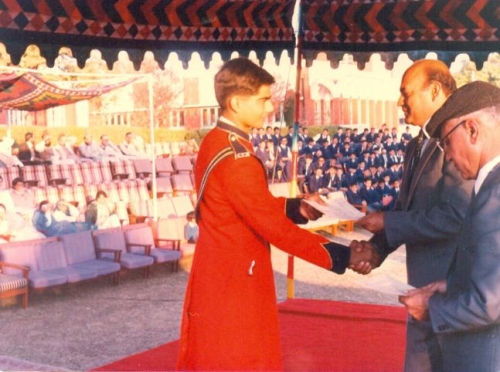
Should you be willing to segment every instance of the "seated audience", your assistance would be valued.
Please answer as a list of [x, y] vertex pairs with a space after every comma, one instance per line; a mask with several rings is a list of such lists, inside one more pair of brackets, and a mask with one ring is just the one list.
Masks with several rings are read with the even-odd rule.
[[274, 166], [274, 162], [272, 158], [271, 159], [272, 154], [270, 153], [266, 147], [266, 142], [267, 141], [263, 140], [258, 143], [258, 146], [256, 150], [255, 149], [255, 154], [259, 159], [262, 163], [267, 172], [268, 176], [270, 174]]
[[0, 203], [0, 243], [6, 243], [10, 241], [17, 241], [44, 238], [45, 236], [39, 232], [19, 214], [13, 211], [8, 211], [5, 205]]
[[383, 206], [381, 196], [373, 186], [373, 182], [372, 178], [366, 177], [359, 193], [363, 200], [366, 201], [367, 209], [368, 212], [381, 211]]
[[39, 158], [43, 163], [48, 164], [52, 164], [52, 160], [54, 156], [54, 152], [52, 147], [51, 146], [51, 137], [48, 131], [44, 131], [40, 142], [36, 143], [35, 147], [35, 151], [37, 158]]
[[282, 182], [287, 182], [291, 180], [292, 172], [292, 156], [290, 147], [287, 144], [287, 137], [283, 137], [280, 139], [281, 143], [280, 146], [276, 150], [277, 160], [278, 164], [277, 169], [282, 173], [280, 178]]
[[187, 222], [184, 228], [184, 232], [185, 238], [188, 242], [189, 243], [196, 243], [198, 239], [199, 232], [199, 228], [196, 222], [195, 218], [195, 214], [192, 210], [192, 212], [189, 212], [186, 216]]
[[319, 193], [323, 194], [328, 192], [325, 185], [325, 179], [323, 175], [323, 169], [322, 167], [318, 165], [314, 170], [314, 174], [310, 175], [306, 182], [305, 187], [306, 191], [311, 194], [315, 193]]
[[134, 158], [145, 158], [146, 154], [139, 151], [134, 143], [134, 136], [131, 132], [127, 132], [124, 141], [118, 146], [123, 155], [126, 155], [127, 157]]
[[308, 178], [314, 173], [313, 156], [309, 153], [306, 154], [298, 158], [297, 173], [297, 180], [298, 188], [302, 193], [306, 192], [305, 186], [308, 182]]
[[361, 196], [359, 192], [359, 187], [357, 182], [352, 182], [349, 186], [349, 188], [346, 193], [346, 197], [349, 204], [356, 206], [360, 206], [368, 204], [366, 202]]
[[13, 203], [15, 207], [15, 211], [21, 215], [28, 220], [32, 215], [34, 211], [37, 207], [34, 196], [31, 193], [25, 186], [23, 178], [15, 178], [12, 182], [12, 188], [10, 189], [10, 193]]
[[53, 213], [53, 217], [58, 221], [77, 222], [80, 215], [80, 211], [75, 206], [64, 200], [60, 199], [57, 203], [55, 209]]
[[375, 189], [377, 192], [381, 201], [382, 201], [382, 209], [380, 210], [384, 211], [387, 210], [388, 205], [390, 205], [393, 200], [392, 192], [390, 186], [387, 185], [383, 177], [378, 180], [378, 184]]
[[102, 153], [104, 158], [108, 158], [107, 160], [111, 161], [115, 161], [119, 159], [129, 158], [127, 157], [129, 156], [125, 156], [121, 151], [115, 144], [110, 141], [107, 135], [102, 135], [100, 139], [101, 139], [101, 145], [100, 143], [101, 153]]
[[10, 241], [11, 237], [14, 233], [9, 222], [6, 218], [6, 209], [4, 205], [0, 203], [0, 243], [5, 243]]
[[400, 192], [400, 183], [399, 179], [397, 179], [391, 182], [391, 184], [390, 197], [391, 195], [392, 199], [387, 205], [385, 209], [386, 210], [391, 210], [394, 208], [395, 204]]
[[37, 230], [44, 234], [47, 237], [59, 236], [89, 229], [89, 224], [64, 221], [59, 221], [54, 218], [49, 202], [45, 200], [39, 204], [39, 208], [35, 210], [32, 220], [33, 224]]
[[25, 135], [25, 141], [19, 145], [18, 153], [18, 157], [21, 162], [26, 165], [32, 165], [43, 164], [42, 160], [38, 158], [35, 149], [35, 140], [34, 136], [32, 132], [27, 132]]
[[24, 165], [19, 159], [16, 154], [17, 150], [14, 150], [15, 140], [7, 136], [0, 139], [0, 166], [2, 165], [6, 167], [18, 166], [21, 167]]
[[70, 145], [68, 145], [68, 139], [65, 134], [60, 134], [58, 138], [58, 143], [53, 149], [54, 154], [52, 160], [53, 164], [72, 164], [79, 163], [83, 161], [92, 161], [86, 158], [81, 158], [75, 154]]
[[94, 143], [91, 135], [87, 133], [84, 137], [84, 142], [78, 147], [81, 157], [85, 159], [90, 159], [91, 161], [98, 162], [102, 160], [105, 155], [102, 150], [100, 146]]
[[93, 228], [102, 229], [114, 227], [120, 227], [121, 225], [120, 219], [116, 213], [116, 204], [109, 200], [107, 195], [105, 191], [101, 190], [97, 192], [95, 200], [91, 202], [87, 209], [86, 214], [86, 222], [92, 225]]

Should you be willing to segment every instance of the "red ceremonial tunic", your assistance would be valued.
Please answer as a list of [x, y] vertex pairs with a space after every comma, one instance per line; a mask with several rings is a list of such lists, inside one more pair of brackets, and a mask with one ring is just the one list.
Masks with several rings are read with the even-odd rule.
[[298, 227], [285, 215], [287, 199], [273, 197], [269, 191], [265, 172], [258, 158], [253, 155], [253, 150], [247, 134], [235, 127], [219, 122], [217, 127], [206, 136], [201, 145], [195, 168], [196, 187], [199, 194], [203, 176], [212, 161], [224, 148], [231, 147], [235, 152], [215, 166], [209, 175], [199, 208], [199, 235], [187, 288], [182, 320], [178, 368], [184, 370], [281, 370], [282, 365], [278, 324], [278, 310], [270, 252], [269, 242], [284, 251], [327, 269], [332, 269], [332, 259], [324, 245], [329, 240]]

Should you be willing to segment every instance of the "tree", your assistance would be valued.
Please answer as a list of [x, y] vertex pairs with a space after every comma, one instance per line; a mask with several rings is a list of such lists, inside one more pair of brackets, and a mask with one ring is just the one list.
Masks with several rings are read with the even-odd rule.
[[[153, 101], [154, 119], [155, 127], [170, 127], [170, 121], [169, 119], [172, 108], [176, 107], [180, 107], [181, 103], [179, 102], [182, 92], [182, 84], [178, 74], [168, 69], [162, 70], [158, 68], [153, 71]], [[135, 108], [137, 112], [134, 118], [135, 125], [142, 126], [149, 126], [149, 95], [147, 83], [139, 83], [134, 88]]]
[[485, 81], [496, 85], [500, 87], [500, 53], [492, 53], [484, 64], [483, 69], [478, 71], [474, 62], [468, 61], [464, 61], [462, 67], [459, 72], [453, 75], [457, 83], [458, 88], [459, 87], [468, 83], [476, 80]]
[[[271, 88], [271, 100], [275, 109], [274, 116], [276, 118], [279, 120], [281, 119], [281, 110], [283, 110], [283, 115], [285, 115], [285, 120], [287, 117], [286, 113], [290, 111], [290, 105], [293, 105], [293, 100], [292, 103], [287, 95], [287, 92], [289, 88], [288, 82], [284, 80], [282, 76], [276, 74], [274, 75], [275, 81]], [[287, 125], [293, 125], [293, 118], [291, 123], [286, 122]]]

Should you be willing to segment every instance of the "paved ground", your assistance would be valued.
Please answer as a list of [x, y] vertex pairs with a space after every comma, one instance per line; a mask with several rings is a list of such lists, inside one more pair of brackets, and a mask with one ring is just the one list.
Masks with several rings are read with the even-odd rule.
[[[0, 370], [37, 370], [41, 371], [61, 369], [79, 371], [91, 369], [176, 339], [179, 335], [180, 317], [184, 293], [188, 275], [189, 262], [185, 262], [184, 269], [172, 273], [170, 268], [154, 267], [148, 279], [143, 279], [140, 272], [127, 272], [117, 287], [105, 279], [68, 286], [30, 295], [29, 309], [23, 310], [17, 303], [6, 303], [0, 310], [1, 325], [0, 350]], [[351, 272], [340, 276], [318, 268], [299, 259], [295, 259], [295, 297], [300, 298], [310, 298], [394, 305], [398, 305], [396, 297], [367, 289], [363, 284], [373, 276], [389, 273], [396, 278], [405, 281], [406, 275], [404, 266], [405, 254], [403, 247], [391, 256], [383, 265], [367, 278]], [[276, 281], [278, 301], [286, 301], [286, 271], [288, 255], [274, 248], [272, 254]], [[353, 238], [358, 236], [351, 233], [347, 236]]]

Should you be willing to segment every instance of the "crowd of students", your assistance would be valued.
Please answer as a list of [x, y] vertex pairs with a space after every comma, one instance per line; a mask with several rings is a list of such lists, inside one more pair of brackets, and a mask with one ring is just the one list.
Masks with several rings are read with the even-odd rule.
[[[403, 158], [406, 147], [412, 136], [409, 126], [399, 137], [397, 128], [389, 129], [385, 124], [380, 128], [364, 129], [360, 134], [357, 128], [352, 129], [340, 127], [333, 134], [326, 128], [319, 134], [314, 137], [309, 136], [307, 127], [299, 128], [297, 141], [298, 147], [297, 178], [299, 189], [303, 194], [316, 193], [326, 195], [332, 192], [343, 191], [350, 205], [365, 206], [366, 211], [380, 211], [392, 209], [397, 198], [402, 175]], [[253, 131], [250, 136], [256, 154], [268, 172], [269, 179], [284, 182], [290, 181], [292, 174], [292, 149], [293, 127], [288, 128], [287, 135], [280, 135], [280, 129], [269, 127]]]

